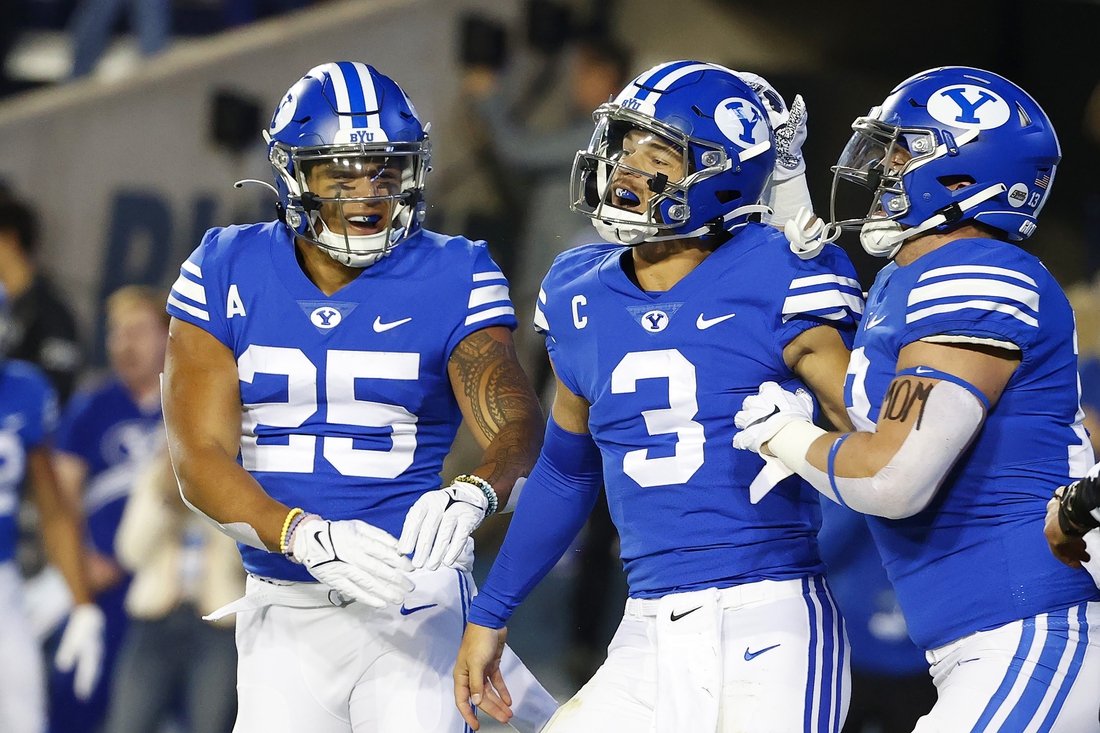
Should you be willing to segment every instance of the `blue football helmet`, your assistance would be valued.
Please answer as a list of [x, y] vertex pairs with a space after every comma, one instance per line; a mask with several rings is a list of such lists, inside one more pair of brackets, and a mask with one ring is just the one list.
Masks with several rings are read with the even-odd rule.
[[[265, 134], [280, 201], [281, 218], [295, 235], [320, 247], [337, 260], [351, 267], [368, 267], [421, 228], [425, 212], [423, 191], [430, 164], [430, 143], [411, 101], [395, 82], [364, 63], [336, 62], [318, 65], [296, 82], [282, 99]], [[342, 223], [341, 231], [333, 231], [322, 218], [322, 208]], [[321, 187], [311, 174], [323, 170], [324, 190], [310, 190]]]
[[775, 163], [774, 140], [767, 113], [758, 96], [731, 70], [712, 64], [690, 61], [678, 61], [660, 65], [641, 74], [612, 101], [594, 111], [595, 130], [587, 150], [577, 152], [572, 172], [571, 209], [590, 217], [601, 236], [609, 241], [629, 245], [657, 241], [715, 235], [744, 226], [750, 214], [768, 211], [759, 202]]
[[[1048, 196], [1062, 152], [1050, 120], [1035, 100], [1017, 85], [993, 73], [968, 67], [943, 67], [920, 73], [904, 81], [878, 106], [852, 124], [854, 133], [834, 169], [831, 218], [834, 226], [861, 231], [861, 244], [872, 255], [893, 257], [907, 239], [932, 230], [943, 230], [969, 219], [1002, 231], [1009, 242], [1024, 240], [1035, 231], [1037, 218]], [[864, 216], [844, 219], [837, 214], [838, 184], [841, 180], [853, 181], [872, 193], [870, 208]]]

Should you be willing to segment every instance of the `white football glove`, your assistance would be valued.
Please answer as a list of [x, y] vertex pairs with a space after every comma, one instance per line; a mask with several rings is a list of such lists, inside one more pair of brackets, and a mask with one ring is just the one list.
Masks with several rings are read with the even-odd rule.
[[796, 95], [789, 110], [782, 97], [766, 79], [750, 72], [735, 72], [740, 79], [753, 90], [764, 104], [775, 139], [776, 160], [773, 172], [772, 184], [788, 180], [804, 173], [806, 166], [801, 150], [807, 136], [807, 119], [808, 115], [805, 103], [801, 95]]
[[376, 608], [401, 603], [415, 585], [405, 574], [413, 569], [409, 560], [397, 551], [397, 540], [385, 531], [360, 520], [328, 521], [316, 516], [308, 516], [296, 526], [289, 541], [290, 559], [303, 565], [316, 579], [337, 591], [342, 597]]
[[84, 603], [75, 606], [71, 611], [54, 659], [56, 668], [64, 673], [75, 669], [74, 680], [74, 694], [80, 700], [88, 700], [94, 691], [102, 670], [104, 651], [104, 640], [105, 618], [102, 610], [95, 603]]
[[463, 481], [457, 481], [446, 487], [425, 493], [411, 507], [406, 517], [397, 550], [405, 555], [413, 552], [412, 565], [417, 568], [436, 569], [441, 565], [453, 566], [465, 547], [469, 536], [483, 521], [489, 506], [488, 498], [481, 489]]
[[798, 210], [794, 217], [785, 223], [783, 231], [790, 244], [791, 249], [800, 259], [807, 260], [816, 257], [830, 240], [823, 235], [826, 228], [825, 222], [814, 214], [812, 210], [804, 206]]
[[741, 430], [733, 439], [733, 448], [761, 453], [761, 447], [774, 437], [780, 430], [792, 421], [800, 421], [812, 422], [813, 406], [813, 399], [806, 390], [801, 388], [792, 393], [780, 387], [778, 383], [769, 381], [761, 384], [758, 393], [745, 398], [741, 410], [735, 415], [734, 423]]

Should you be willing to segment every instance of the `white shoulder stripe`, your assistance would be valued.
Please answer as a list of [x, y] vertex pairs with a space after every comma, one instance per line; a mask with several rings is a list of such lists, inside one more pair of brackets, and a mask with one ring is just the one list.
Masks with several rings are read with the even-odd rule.
[[1038, 320], [1021, 309], [1011, 305], [987, 300], [977, 300], [942, 304], [907, 313], [906, 323], [912, 323], [932, 315], [969, 309], [994, 311], [1007, 314], [1030, 326], [1038, 327]]
[[495, 271], [491, 271], [476, 273], [475, 272], [472, 278], [473, 282], [480, 282], [499, 279], [504, 279], [504, 275], [501, 271], [497, 270]]
[[859, 292], [863, 292], [860, 283], [855, 279], [834, 274], [829, 273], [793, 279], [790, 284], [789, 289], [795, 289], [830, 283], [834, 283], [853, 288]]
[[185, 260], [182, 264], [182, 269], [192, 274], [201, 279], [202, 277], [202, 273], [201, 268], [188, 260]]
[[491, 285], [472, 289], [469, 296], [468, 307], [472, 309], [490, 303], [509, 300], [509, 288], [505, 285]]
[[914, 288], [909, 294], [907, 305], [911, 306], [915, 304], [934, 299], [954, 297], [965, 297], [972, 298], [976, 296], [997, 297], [1016, 301], [1037, 312], [1039, 308], [1039, 292], [1001, 281], [982, 278], [965, 278], [942, 281]]
[[919, 277], [918, 282], [927, 280], [936, 277], [965, 274], [987, 274], [1004, 276], [1019, 280], [1033, 286], [1038, 287], [1036, 282], [1030, 277], [1017, 271], [999, 267], [978, 265], [958, 265], [932, 269], [924, 273]]
[[541, 333], [549, 331], [549, 325], [542, 310], [536, 305], [533, 318], [533, 323], [535, 330]]
[[844, 291], [836, 290], [822, 291], [792, 296], [788, 296], [783, 303], [783, 314], [790, 315], [805, 313], [826, 309], [835, 309], [839, 307], [846, 307], [857, 313], [863, 314], [863, 302], [861, 298]]
[[170, 293], [167, 300], [169, 304], [191, 315], [204, 321], [210, 321], [208, 312], [200, 308], [188, 304], [181, 301]]
[[194, 282], [180, 275], [172, 286], [172, 290], [180, 295], [203, 305], [207, 304], [205, 289], [203, 285]]
[[545, 305], [547, 302], [547, 297], [544, 289], [540, 288], [539, 294], [538, 298], [541, 303]]
[[466, 326], [503, 315], [514, 315], [514, 308], [511, 306], [503, 306], [486, 310], [468, 316], [464, 321]]

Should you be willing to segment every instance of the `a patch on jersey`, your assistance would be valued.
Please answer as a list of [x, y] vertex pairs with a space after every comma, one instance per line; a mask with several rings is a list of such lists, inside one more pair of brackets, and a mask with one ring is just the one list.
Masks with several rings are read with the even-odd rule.
[[358, 303], [322, 301], [296, 301], [319, 333], [326, 333], [336, 328], [357, 307]]
[[737, 97], [723, 99], [716, 107], [712, 116], [719, 129], [728, 139], [741, 148], [747, 148], [769, 140], [768, 124], [756, 105], [743, 98]]
[[635, 320], [647, 331], [651, 333], [659, 333], [667, 328], [673, 315], [679, 310], [683, 303], [663, 303], [644, 306], [631, 306], [627, 309]]
[[1012, 114], [1009, 103], [994, 92], [979, 85], [971, 84], [955, 84], [936, 91], [928, 98], [927, 111], [934, 119], [948, 126], [969, 129], [989, 130], [999, 127], [1006, 123]]
[[1009, 190], [1007, 194], [1009, 204], [1014, 208], [1018, 208], [1024, 205], [1027, 201], [1029, 192], [1029, 188], [1024, 183], [1015, 183]]
[[297, 100], [292, 92], [288, 92], [284, 97], [274, 115], [271, 124], [269, 132], [272, 134], [276, 134], [285, 128], [292, 120], [297, 108]]

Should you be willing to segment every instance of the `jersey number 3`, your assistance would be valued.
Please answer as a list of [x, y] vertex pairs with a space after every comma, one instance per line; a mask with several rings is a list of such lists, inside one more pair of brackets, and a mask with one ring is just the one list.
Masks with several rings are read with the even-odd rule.
[[[341, 475], [394, 479], [412, 464], [416, 445], [417, 417], [402, 406], [355, 399], [355, 379], [361, 378], [417, 381], [419, 375], [419, 353], [329, 350], [327, 354], [326, 385], [327, 423], [332, 424], [392, 429], [392, 447], [388, 450], [354, 449], [352, 437], [324, 436], [322, 450], [325, 458]], [[238, 358], [238, 373], [240, 381], [252, 384], [256, 374], [287, 376], [287, 402], [245, 404], [242, 421], [241, 456], [245, 470], [312, 474], [314, 470], [317, 436], [290, 434], [286, 445], [259, 444], [255, 430], [260, 425], [281, 428], [298, 428], [317, 411], [317, 369], [301, 349], [252, 345]]]
[[676, 349], [661, 350], [627, 353], [611, 373], [611, 393], [616, 394], [635, 393], [638, 380], [667, 378], [669, 407], [641, 411], [649, 435], [676, 434], [675, 455], [653, 458], [648, 457], [648, 448], [628, 451], [623, 457], [623, 472], [642, 487], [651, 487], [686, 483], [704, 463], [705, 432], [703, 425], [693, 419], [698, 411], [696, 370], [694, 365]]

